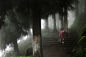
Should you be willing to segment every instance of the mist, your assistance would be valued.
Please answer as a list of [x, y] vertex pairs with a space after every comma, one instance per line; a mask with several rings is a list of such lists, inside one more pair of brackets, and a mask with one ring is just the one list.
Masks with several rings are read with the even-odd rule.
[[[74, 0], [71, 0], [71, 3], [69, 0], [65, 1], [61, 0], [63, 1], [58, 0], [59, 2], [59, 3], [55, 0], [55, 2], [51, 0], [52, 1], [45, 1], [43, 0], [41, 3], [39, 0], [35, 1], [36, 0], [31, 1], [27, 0], [26, 1], [22, 0], [22, 2], [18, 1], [14, 1], [15, 3], [9, 0], [10, 1], [4, 1], [0, 1], [2, 2], [0, 7], [1, 7], [0, 11], [2, 12], [0, 15], [0, 48], [1, 49], [3, 50], [0, 50], [0, 57], [5, 57], [25, 56], [29, 56], [38, 57], [36, 56], [42, 57], [42, 54], [45, 57], [54, 57], [54, 55], [58, 57], [64, 57], [66, 55], [72, 57], [76, 57], [74, 56], [77, 55], [81, 48], [82, 47], [79, 47], [78, 43], [82, 36], [86, 36], [84, 34], [86, 27], [86, 7], [85, 9], [86, 2], [85, 2], [86, 0], [79, 0], [79, 2]], [[64, 28], [64, 35], [60, 35], [61, 33], [61, 28]], [[73, 52], [70, 51], [75, 50], [74, 52]], [[72, 56], [72, 52], [73, 54], [73, 56]], [[12, 2], [13, 4], [11, 4]], [[34, 4], [35, 2], [35, 6]], [[41, 20], [41, 24], [40, 23]], [[41, 25], [41, 27], [39, 26]], [[85, 46], [84, 44], [83, 46]], [[67, 3], [69, 4], [66, 4]], [[59, 6], [60, 5], [62, 6]], [[35, 54], [37, 55], [34, 55]]]
[[[73, 23], [75, 19], [75, 10], [71, 11], [73, 10], [69, 11], [68, 12], [68, 28], [70, 28], [70, 27]], [[48, 25], [51, 30], [53, 30], [54, 26], [54, 18], [53, 20], [52, 15], [49, 15], [48, 20], [48, 24], [50, 25]], [[59, 19], [59, 14], [57, 14], [55, 15], [56, 19], [56, 27], [58, 31], [58, 27], [60, 30], [61, 26], [61, 21]], [[46, 25], [45, 20], [43, 18], [41, 21], [41, 29], [44, 29]], [[58, 23], [59, 21], [59, 25]]]

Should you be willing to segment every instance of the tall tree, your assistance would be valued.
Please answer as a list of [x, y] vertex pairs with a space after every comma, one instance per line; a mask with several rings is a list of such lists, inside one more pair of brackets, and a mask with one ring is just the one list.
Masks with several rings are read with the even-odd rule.
[[[2, 39], [1, 39], [2, 42], [1, 43], [5, 43], [1, 45], [1, 47], [2, 49], [5, 49], [7, 44], [8, 45], [9, 43], [13, 43], [14, 44], [14, 50], [17, 56], [19, 52], [19, 49], [18, 49], [17, 38], [16, 37], [18, 37], [19, 38], [19, 36], [18, 33], [15, 32], [14, 34], [13, 30], [16, 30], [14, 29], [13, 24], [9, 25], [5, 27], [3, 29], [2, 28], [0, 33], [1, 33], [1, 37]], [[13, 30], [12, 29], [13, 29]], [[15, 33], [16, 33], [16, 34]]]
[[52, 16], [54, 20], [54, 31], [57, 31], [56, 26], [56, 17], [54, 13]]
[[[37, 2], [35, 1], [36, 3], [35, 2], [33, 8], [32, 12], [33, 12], [33, 15], [32, 16], [33, 16], [33, 57], [43, 57], [43, 54], [42, 54], [42, 38], [41, 38], [41, 17], [40, 16], [41, 13], [40, 13], [40, 6], [39, 6], [40, 4], [38, 3], [38, 1]], [[39, 45], [37, 46], [37, 45]], [[37, 47], [39, 47], [37, 48]], [[35, 50], [35, 49], [37, 49]], [[38, 8], [38, 9], [37, 9]], [[36, 47], [35, 47], [36, 46]]]
[[75, 16], [77, 17], [79, 14], [78, 6], [78, 2], [75, 2]]
[[58, 33], [60, 31], [59, 28], [59, 14], [57, 12], [56, 16], [57, 20], [57, 27]]
[[64, 16], [63, 9], [64, 5], [62, 4], [64, 3], [63, 0], [61, 1], [62, 0], [58, 0], [59, 3], [58, 4], [60, 5], [58, 9], [59, 16], [59, 20], [61, 20], [61, 28], [63, 28], [63, 14]]
[[[41, 16], [45, 14], [43, 13], [47, 14], [48, 11], [48, 14], [54, 13], [51, 11], [55, 10], [53, 11], [55, 12], [56, 9], [51, 7], [53, 6], [50, 4], [52, 4], [52, 0], [50, 1], [44, 1], [46, 0], [41, 1], [37, 1], [33, 0], [35, 1], [27, 1], [27, 3], [25, 2], [24, 4], [28, 4], [28, 2], [32, 5], [27, 5], [30, 6], [31, 9], [33, 14], [32, 15], [33, 19], [32, 17], [33, 21], [33, 57], [43, 57], [42, 50], [42, 44], [41, 31]], [[21, 4], [20, 7], [22, 4], [21, 2]], [[56, 3], [55, 2], [55, 4], [56, 4]], [[28, 7], [27, 6], [27, 8], [28, 8]], [[19, 9], [20, 9], [20, 8], [19, 7]], [[35, 46], [36, 46], [36, 47], [35, 48]], [[37, 47], [39, 48], [36, 48]]]
[[61, 28], [63, 28], [63, 15], [59, 15], [59, 19], [61, 20]]
[[47, 29], [45, 30], [49, 30], [48, 21], [48, 16], [45, 20], [46, 24], [45, 28]]
[[[65, 7], [64, 10], [64, 28], [65, 32], [69, 33], [68, 32], [68, 20], [67, 16], [68, 18], [67, 13], [67, 7]], [[67, 34], [67, 36], [68, 36], [68, 35]]]
[[[7, 14], [8, 16], [7, 15], [5, 20], [6, 26], [1, 29], [1, 35], [2, 37], [0, 38], [4, 38], [1, 40], [4, 42], [0, 42], [5, 44], [2, 44], [2, 49], [5, 49], [7, 44], [13, 43], [14, 45], [14, 50], [17, 56], [18, 54], [19, 56], [19, 51], [17, 41], [18, 38], [20, 38], [21, 34], [26, 35], [28, 33], [26, 32], [21, 28], [24, 28], [25, 26], [25, 22], [23, 27], [22, 23], [23, 25], [22, 21], [21, 24], [19, 21], [18, 23], [17, 17], [13, 11], [14, 10], [10, 10], [10, 12], [9, 10]], [[23, 22], [24, 22], [24, 21], [23, 20]], [[27, 23], [27, 22], [26, 21], [26, 23]], [[28, 27], [29, 27], [29, 26], [28, 25]], [[9, 34], [10, 34], [10, 35], [9, 36]]]
[[85, 8], [84, 12], [86, 12], [86, 0], [85, 1]]
[[61, 20], [61, 28], [63, 28], [63, 7], [61, 7], [59, 13], [59, 20]]

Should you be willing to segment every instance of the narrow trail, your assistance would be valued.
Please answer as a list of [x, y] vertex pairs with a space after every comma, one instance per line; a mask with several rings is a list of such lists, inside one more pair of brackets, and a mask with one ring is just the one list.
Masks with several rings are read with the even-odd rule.
[[70, 55], [68, 54], [67, 54], [63, 47], [50, 47], [48, 48], [47, 48], [43, 51], [44, 57], [68, 57]]
[[[49, 38], [51, 37], [47, 38], [43, 38], [42, 40], [43, 52], [44, 57], [69, 57], [70, 54], [68, 53], [71, 52], [73, 48], [76, 44], [76, 39], [74, 38], [65, 38], [65, 45], [64, 46], [60, 43], [58, 41], [59, 38], [55, 37], [57, 38], [53, 37]], [[55, 35], [56, 34], [52, 35], [55, 36]], [[73, 37], [74, 37], [74, 36], [73, 35]]]

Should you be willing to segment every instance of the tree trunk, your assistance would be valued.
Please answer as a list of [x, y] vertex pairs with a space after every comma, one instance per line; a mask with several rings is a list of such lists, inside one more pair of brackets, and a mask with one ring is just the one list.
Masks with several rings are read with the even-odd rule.
[[57, 31], [56, 26], [56, 21], [55, 14], [51, 15], [53, 16], [54, 22], [54, 31]]
[[48, 18], [45, 19], [46, 23], [46, 28], [45, 26], [46, 30], [49, 30], [48, 22]]
[[85, 1], [85, 8], [84, 12], [86, 12], [86, 0]]
[[64, 14], [65, 12], [64, 17], [64, 29], [67, 34], [65, 35], [68, 36], [68, 25], [67, 14], [67, 8], [64, 8]]
[[42, 44], [41, 31], [41, 21], [40, 10], [35, 8], [34, 7], [33, 14], [33, 57], [43, 57], [42, 48]]
[[17, 41], [17, 37], [16, 40], [13, 41], [14, 47], [14, 52], [17, 54], [15, 55], [19, 55], [19, 51]]
[[59, 13], [59, 18], [61, 21], [61, 28], [63, 28], [63, 15], [60, 15]]
[[75, 13], [76, 18], [79, 14], [78, 7], [78, 3], [75, 3], [75, 9], [76, 7], [75, 12]]
[[28, 32], [31, 37], [32, 35], [31, 31], [32, 27], [32, 21], [31, 19], [29, 23], [30, 27], [28, 31], [30, 32]]
[[59, 14], [58, 13], [56, 14], [57, 18], [56, 16], [57, 20], [57, 27], [58, 33], [60, 31], [59, 28]]

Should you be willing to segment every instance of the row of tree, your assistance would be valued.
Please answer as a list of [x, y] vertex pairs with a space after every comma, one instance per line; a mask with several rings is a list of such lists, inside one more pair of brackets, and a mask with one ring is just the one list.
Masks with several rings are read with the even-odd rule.
[[[62, 22], [60, 23], [63, 23], [63, 15], [64, 17], [64, 23], [65, 21], [64, 26], [66, 33], [67, 31], [68, 26], [67, 15], [67, 10], [73, 9], [75, 8], [71, 5], [74, 4], [74, 3], [79, 1], [75, 0], [53, 0], [55, 1], [51, 0], [40, 0], [42, 1], [38, 0], [0, 0], [0, 12], [1, 18], [5, 17], [6, 16], [4, 15], [9, 15], [7, 16], [11, 18], [6, 19], [9, 24], [9, 28], [8, 29], [8, 25], [6, 22], [5, 25], [6, 23], [5, 28], [6, 26], [8, 30], [5, 30], [7, 31], [3, 30], [4, 31], [5, 31], [4, 33], [3, 31], [3, 35], [5, 32], [9, 33], [7, 32], [9, 32], [10, 35], [5, 34], [5, 37], [2, 39], [10, 39], [9, 41], [9, 43], [13, 42], [15, 47], [14, 48], [15, 52], [20, 52], [18, 51], [17, 38], [19, 38], [23, 32], [24, 35], [25, 29], [27, 29], [25, 30], [29, 29], [30, 26], [28, 26], [32, 23], [28, 23], [32, 20], [33, 24], [33, 47], [34, 49], [35, 48], [34, 50], [33, 48], [33, 53], [33, 57], [43, 57], [42, 46], [41, 30], [41, 18], [48, 18], [48, 15], [52, 14], [53, 15], [58, 12], [61, 17], [60, 19]], [[36, 50], [35, 46], [35, 45], [36, 45], [38, 44], [39, 49], [38, 47]], [[7, 14], [8, 10], [9, 11], [9, 13]], [[11, 38], [13, 39], [11, 41], [10, 37]], [[9, 10], [11, 10], [11, 12], [10, 12]], [[12, 13], [14, 12], [15, 14]], [[38, 43], [36, 42], [39, 41]], [[63, 28], [63, 25], [62, 26]]]

